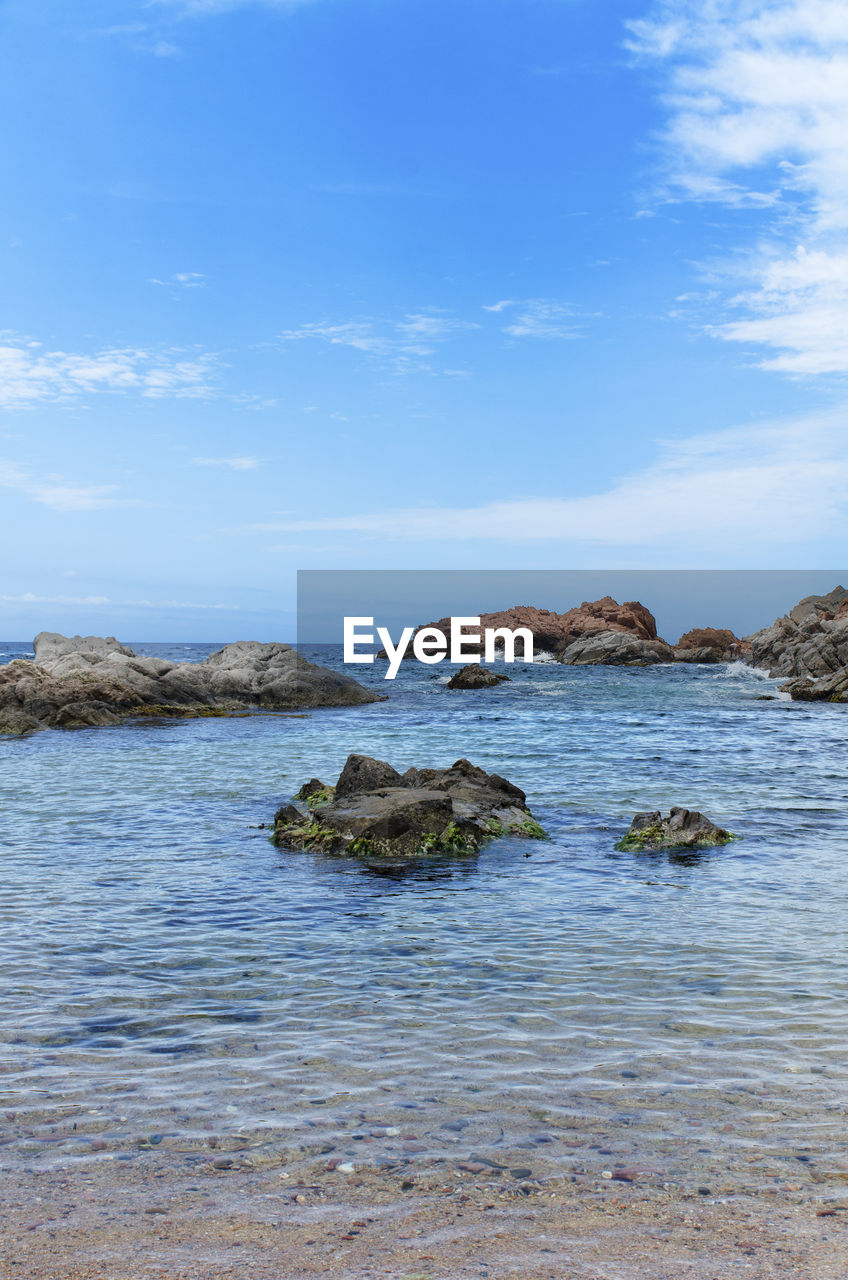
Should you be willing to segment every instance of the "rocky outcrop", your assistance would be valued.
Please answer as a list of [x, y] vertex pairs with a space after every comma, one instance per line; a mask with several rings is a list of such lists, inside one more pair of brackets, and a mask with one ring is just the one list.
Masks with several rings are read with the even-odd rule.
[[[446, 769], [408, 769], [402, 776], [387, 763], [359, 755], [350, 755], [334, 788], [313, 779], [306, 786], [309, 792], [302, 807], [288, 803], [275, 814], [273, 841], [278, 847], [360, 857], [367, 861], [405, 860], [431, 854], [471, 854], [483, 844], [500, 834], [542, 839], [545, 834], [528, 809], [524, 792], [497, 774], [489, 774], [462, 758]], [[303, 798], [304, 787], [297, 796]]]
[[813, 701], [848, 701], [848, 591], [839, 586], [826, 595], [807, 597], [786, 614], [769, 626], [748, 637], [751, 664], [768, 671], [771, 676], [790, 677], [784, 686], [794, 700]]
[[[688, 631], [673, 647], [657, 635], [656, 619], [647, 607], [637, 601], [619, 603], [609, 595], [560, 613], [524, 605], [481, 615], [480, 629], [465, 627], [466, 649], [475, 653], [474, 636], [478, 641], [475, 651], [483, 657], [481, 634], [482, 630], [505, 627], [510, 629], [527, 628], [533, 634], [535, 654], [549, 653], [568, 665], [618, 665], [643, 666], [675, 662], [710, 663], [727, 662], [746, 656], [746, 644], [727, 629], [701, 628]], [[450, 631], [451, 618], [444, 618], [431, 625], [447, 635]], [[483, 687], [478, 681], [473, 685], [455, 684], [451, 681], [448, 687]], [[523, 657], [523, 647], [517, 645], [518, 656]]]
[[556, 655], [559, 661], [571, 665], [610, 665], [643, 666], [674, 662], [673, 649], [662, 639], [645, 639], [637, 635], [611, 630], [587, 634], [565, 646]]
[[178, 663], [138, 655], [111, 637], [66, 637], [53, 633], [41, 633], [34, 642], [35, 660], [20, 659], [0, 667], [0, 732], [18, 734], [51, 727], [76, 727], [117, 724], [130, 717], [223, 715], [255, 708], [278, 710], [365, 704], [379, 698], [348, 677], [307, 662], [289, 645], [243, 642], [227, 645], [201, 663]]
[[707, 627], [693, 629], [683, 634], [673, 647], [675, 661], [683, 662], [706, 663], [726, 663], [744, 658], [748, 654], [750, 647], [730, 630]]
[[667, 849], [695, 849], [724, 845], [736, 838], [731, 833], [715, 824], [698, 811], [691, 811], [682, 807], [672, 807], [667, 818], [663, 818], [660, 811], [644, 812], [634, 816], [627, 834], [614, 846], [620, 850], [636, 852]]
[[508, 682], [510, 677], [504, 674], [496, 673], [486, 668], [474, 664], [470, 664], [463, 667], [448, 680], [446, 687], [450, 689], [470, 690], [494, 687], [504, 682]]
[[[480, 615], [480, 628], [464, 627], [466, 652], [483, 655], [481, 632], [486, 629], [507, 628], [514, 630], [521, 628], [530, 629], [534, 639], [534, 653], [559, 654], [573, 641], [583, 636], [614, 632], [620, 632], [648, 642], [657, 640], [656, 622], [649, 610], [639, 602], [619, 603], [609, 596], [593, 602], [586, 602], [561, 614], [549, 610], [523, 605]], [[451, 619], [447, 617], [426, 625], [438, 629], [446, 635], [450, 632]], [[524, 657], [523, 644], [517, 646], [518, 657]], [[377, 657], [387, 657], [383, 649]], [[411, 645], [406, 654], [412, 655]]]

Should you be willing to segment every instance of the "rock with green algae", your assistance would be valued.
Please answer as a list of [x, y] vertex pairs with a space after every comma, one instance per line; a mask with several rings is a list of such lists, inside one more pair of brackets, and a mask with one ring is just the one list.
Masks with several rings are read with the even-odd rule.
[[720, 846], [728, 843], [736, 838], [732, 833], [716, 825], [702, 813], [681, 807], [672, 807], [666, 819], [657, 811], [640, 813], [634, 816], [627, 834], [614, 846], [620, 850], [637, 852], [670, 849], [696, 849]]
[[434, 854], [469, 855], [493, 838], [506, 835], [532, 839], [545, 838], [545, 833], [528, 809], [524, 792], [497, 774], [489, 774], [462, 758], [446, 769], [409, 769], [402, 776], [390, 764], [357, 754], [350, 755], [334, 788], [313, 779], [294, 797], [303, 807], [289, 802], [276, 813], [272, 841], [280, 848], [321, 852], [370, 860], [391, 858], [405, 860]]

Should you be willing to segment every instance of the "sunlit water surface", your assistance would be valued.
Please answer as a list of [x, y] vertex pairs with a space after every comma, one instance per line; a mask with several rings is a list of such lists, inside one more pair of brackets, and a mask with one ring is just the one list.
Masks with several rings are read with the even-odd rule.
[[[326, 1151], [374, 1167], [476, 1156], [556, 1175], [637, 1162], [662, 1176], [748, 1186], [796, 1179], [845, 1180], [848, 845], [847, 707], [791, 704], [766, 677], [738, 666], [631, 669], [532, 666], [495, 691], [450, 693], [440, 670], [409, 663], [393, 686], [382, 680], [384, 665], [356, 673], [391, 699], [362, 708], [48, 732], [0, 744], [0, 851], [2, 855], [0, 1083], [4, 1110], [0, 1164], [8, 1168], [61, 1168], [92, 1160], [135, 1159], [162, 1142], [187, 1158], [209, 1140], [255, 1149], [269, 1159], [307, 1160]], [[352, 861], [275, 850], [266, 829], [276, 807], [313, 774], [332, 782], [350, 751], [375, 755], [399, 767], [445, 765], [462, 755], [521, 784], [550, 841], [496, 840], [474, 858], [424, 863], [402, 875], [378, 874]], [[692, 856], [624, 854], [613, 848], [635, 810], [695, 806], [742, 837], [726, 848]], [[197, 660], [215, 647], [137, 645], [139, 651]], [[335, 666], [338, 652], [324, 648], [306, 654]], [[0, 643], [4, 662], [28, 649]]]

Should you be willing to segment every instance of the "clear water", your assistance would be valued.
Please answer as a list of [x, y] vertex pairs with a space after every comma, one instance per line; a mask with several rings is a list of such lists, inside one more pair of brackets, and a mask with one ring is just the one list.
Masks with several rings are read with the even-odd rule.
[[[54, 1170], [96, 1160], [133, 1159], [160, 1143], [188, 1162], [211, 1140], [250, 1147], [258, 1159], [308, 1162], [329, 1150], [361, 1165], [481, 1157], [559, 1175], [636, 1164], [669, 1179], [702, 1179], [726, 1190], [805, 1179], [830, 1184], [848, 1179], [844, 1140], [848, 1092], [847, 707], [790, 704], [763, 675], [739, 666], [625, 670], [534, 665], [497, 690], [452, 694], [438, 669], [409, 664], [393, 685], [361, 669], [390, 701], [360, 708], [43, 733], [0, 743], [0, 962], [1, 1165]], [[350, 750], [376, 755], [397, 766], [447, 764], [462, 755], [521, 784], [550, 841], [496, 840], [474, 858], [425, 863], [401, 875], [379, 874], [348, 861], [277, 851], [260, 825], [313, 774], [332, 782]], [[612, 847], [635, 811], [675, 803], [698, 808], [742, 837], [726, 848], [690, 856], [620, 854]], [[137, 650], [196, 660], [217, 646], [137, 646]], [[339, 652], [325, 648], [306, 655], [336, 666]], [[4, 662], [28, 648], [0, 643]]]

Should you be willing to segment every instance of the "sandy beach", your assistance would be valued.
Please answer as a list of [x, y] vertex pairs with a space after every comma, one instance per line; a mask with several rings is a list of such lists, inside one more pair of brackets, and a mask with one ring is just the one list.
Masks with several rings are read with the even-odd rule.
[[258, 1168], [236, 1157], [226, 1170], [205, 1162], [190, 1175], [174, 1175], [164, 1154], [149, 1160], [144, 1176], [119, 1165], [94, 1166], [72, 1177], [33, 1176], [4, 1181], [3, 1198], [5, 1225], [0, 1275], [16, 1280], [215, 1280], [239, 1276], [259, 1280], [439, 1280], [514, 1277], [530, 1280], [712, 1280], [748, 1275], [761, 1280], [843, 1280], [848, 1256], [848, 1196], [821, 1195], [810, 1185], [751, 1196], [743, 1193], [703, 1195], [696, 1189], [667, 1189], [643, 1181], [522, 1180], [468, 1174], [448, 1165], [421, 1169], [411, 1181], [392, 1174], [344, 1174], [317, 1167], [308, 1176], [292, 1178], [279, 1168]]

